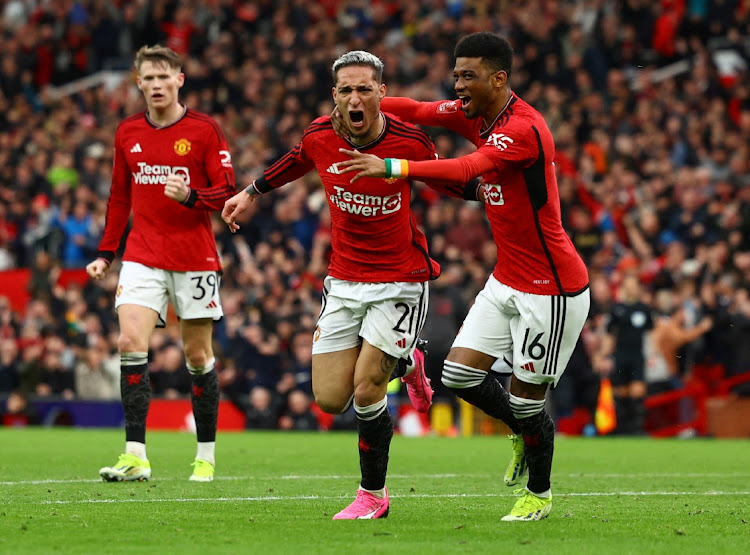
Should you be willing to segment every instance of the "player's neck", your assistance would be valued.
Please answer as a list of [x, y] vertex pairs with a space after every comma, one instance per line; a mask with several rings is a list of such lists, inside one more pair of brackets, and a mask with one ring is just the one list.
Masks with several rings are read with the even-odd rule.
[[491, 105], [487, 112], [482, 115], [485, 128], [488, 128], [494, 124], [498, 117], [507, 107], [513, 92], [507, 86], [499, 96]]
[[379, 137], [383, 130], [385, 123], [385, 118], [382, 112], [379, 112], [378, 119], [365, 137], [351, 137], [350, 140], [354, 145], [361, 146], [366, 145], [372, 142]]
[[185, 113], [187, 108], [179, 103], [175, 103], [175, 104], [163, 110], [156, 110], [152, 108], [149, 108], [148, 113], [148, 117], [151, 122], [158, 127], [165, 127], [174, 123], [180, 119]]

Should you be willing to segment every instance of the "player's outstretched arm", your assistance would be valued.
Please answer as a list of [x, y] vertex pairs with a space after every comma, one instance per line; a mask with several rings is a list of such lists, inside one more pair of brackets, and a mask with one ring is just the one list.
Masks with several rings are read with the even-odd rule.
[[246, 211], [255, 199], [258, 193], [253, 184], [252, 184], [226, 201], [221, 214], [222, 219], [228, 226], [231, 232], [235, 233], [240, 227], [236, 222], [237, 217]]
[[362, 153], [355, 151], [340, 148], [339, 151], [351, 157], [352, 159], [337, 163], [337, 167], [342, 173], [355, 171], [359, 172], [350, 180], [352, 184], [362, 177], [400, 177], [395, 174], [390, 174], [390, 168], [387, 167], [386, 161], [375, 155]]
[[454, 159], [448, 159], [417, 161], [389, 158], [383, 160], [376, 156], [348, 150], [343, 148], [338, 151], [348, 155], [352, 159], [337, 163], [337, 167], [341, 173], [357, 172], [351, 181], [352, 183], [362, 177], [397, 177], [404, 178], [410, 175], [413, 179], [430, 180], [448, 180], [460, 182], [467, 182], [494, 168], [494, 162], [487, 156], [479, 151]]

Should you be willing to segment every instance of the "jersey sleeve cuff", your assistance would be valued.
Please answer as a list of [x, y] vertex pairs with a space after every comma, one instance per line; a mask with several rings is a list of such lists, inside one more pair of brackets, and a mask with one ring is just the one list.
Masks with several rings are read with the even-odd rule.
[[193, 208], [196, 203], [197, 199], [197, 194], [196, 190], [191, 188], [188, 196], [184, 202], [182, 204], [187, 207], [189, 208]]
[[466, 200], [473, 201], [477, 201], [482, 200], [479, 194], [480, 190], [482, 186], [482, 181], [478, 178], [474, 178], [465, 185], [463, 197]]
[[97, 258], [105, 260], [108, 264], [109, 265], [111, 265], [115, 257], [115, 253], [111, 251], [98, 251], [97, 254]]
[[272, 190], [272, 188], [268, 182], [266, 181], [265, 176], [261, 176], [253, 182], [256, 190], [261, 195], [266, 193]]

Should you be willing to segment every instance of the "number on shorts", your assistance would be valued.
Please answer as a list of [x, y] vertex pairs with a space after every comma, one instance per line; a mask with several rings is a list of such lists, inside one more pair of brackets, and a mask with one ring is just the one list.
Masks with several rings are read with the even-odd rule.
[[[404, 311], [397, 323], [392, 329], [397, 332], [402, 333], [408, 332], [411, 334], [413, 329], [414, 313], [417, 306], [409, 306], [407, 303], [399, 302], [394, 306], [398, 309]], [[402, 326], [407, 317], [409, 318], [409, 323], [408, 330], [402, 328]]]
[[[544, 334], [543, 332], [537, 335], [528, 346], [528, 354], [532, 359], [539, 360], [544, 357], [546, 353], [546, 349], [540, 342], [540, 340]], [[526, 328], [526, 330], [521, 352], [525, 357], [526, 354], [528, 338], [529, 338], [530, 328]]]
[[[198, 300], [202, 299], [206, 296], [207, 290], [203, 283], [204, 276], [196, 276], [191, 278], [191, 281], [196, 281], [196, 293], [200, 293], [197, 295], [193, 295], [192, 299]], [[209, 272], [205, 277], [206, 286], [211, 289], [210, 299], [214, 297], [216, 293], [216, 286], [217, 286], [215, 274]]]

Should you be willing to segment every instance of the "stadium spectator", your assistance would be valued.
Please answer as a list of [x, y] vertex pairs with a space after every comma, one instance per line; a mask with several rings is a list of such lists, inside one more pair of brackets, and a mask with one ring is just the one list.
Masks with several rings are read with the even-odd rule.
[[12, 337], [0, 337], [0, 395], [9, 393], [17, 389], [19, 384], [19, 351], [16, 339]]
[[[508, 486], [517, 482], [524, 457], [529, 471], [529, 484], [503, 521], [538, 520], [547, 517], [551, 509], [550, 475], [554, 445], [554, 423], [544, 406], [548, 386], [558, 382], [576, 345], [589, 310], [588, 271], [562, 226], [558, 191], [555, 173], [553, 137], [541, 115], [510, 90], [513, 50], [506, 39], [489, 32], [469, 34], [460, 40], [455, 49], [454, 87], [460, 100], [421, 103], [406, 99], [393, 99], [383, 106], [404, 119], [426, 125], [439, 125], [457, 131], [477, 146], [478, 151], [453, 160], [418, 161], [391, 159], [383, 160], [372, 154], [346, 150], [353, 160], [338, 164], [342, 171], [355, 171], [353, 182], [362, 177], [407, 177], [430, 179], [450, 177], [463, 181], [482, 176], [486, 209], [497, 245], [497, 265], [469, 312], [444, 363], [442, 382], [461, 398], [505, 422], [514, 433], [514, 456], [505, 478]], [[514, 369], [509, 393], [488, 371], [498, 359], [511, 354]], [[523, 435], [523, 454], [515, 447]]]
[[680, 348], [699, 338], [713, 327], [713, 320], [709, 317], [704, 317], [694, 326], [687, 326], [685, 319], [685, 308], [680, 303], [674, 292], [668, 289], [663, 289], [656, 292], [654, 302], [657, 313], [652, 332], [648, 335], [644, 350], [647, 362], [645, 375], [650, 393], [656, 393], [682, 387], [686, 377], [680, 366]]
[[78, 351], [74, 371], [76, 397], [82, 399], [103, 400], [120, 399], [120, 387], [119, 382], [120, 378], [119, 357], [112, 353], [106, 339], [100, 335], [94, 335], [89, 339], [85, 341]]
[[274, 429], [278, 428], [279, 415], [282, 408], [282, 401], [273, 391], [261, 386], [256, 386], [251, 391], [249, 395], [245, 396], [234, 395], [230, 397], [231, 400], [239, 410], [245, 414], [246, 420], [245, 425], [246, 429]]
[[7, 427], [23, 427], [40, 423], [39, 418], [34, 407], [30, 402], [28, 397], [25, 393], [18, 391], [13, 391], [0, 406], [0, 424]]
[[307, 394], [300, 390], [293, 390], [288, 394], [287, 401], [287, 410], [283, 413], [279, 419], [279, 428], [283, 430], [308, 431], [319, 430], [319, 425], [318, 420], [311, 410], [310, 406], [311, 402]]
[[112, 186], [104, 231], [97, 258], [85, 268], [92, 278], [101, 280], [113, 262], [132, 210], [135, 220], [127, 240], [116, 297], [120, 334], [118, 340], [121, 368], [121, 393], [126, 425], [126, 450], [114, 466], [101, 468], [100, 474], [105, 481], [148, 480], [152, 474], [145, 446], [146, 421], [151, 393], [147, 360], [149, 340], [157, 324], [166, 324], [168, 300], [172, 302], [180, 324], [184, 352], [192, 383], [192, 404], [197, 430], [197, 452], [190, 481], [209, 482], [214, 478], [216, 427], [220, 394], [212, 343], [213, 321], [222, 317], [218, 275], [221, 268], [210, 223], [210, 211], [215, 210], [234, 192], [234, 174], [228, 145], [221, 130], [212, 118], [188, 108], [179, 102], [178, 93], [184, 82], [181, 59], [173, 50], [158, 46], [141, 48], [135, 57], [138, 85], [149, 109], [124, 119], [116, 131]]
[[[424, 133], [387, 116], [379, 108], [387, 89], [382, 80], [384, 62], [367, 51], [350, 51], [333, 62], [333, 97], [346, 122], [348, 141], [335, 134], [329, 116], [318, 118], [308, 127], [300, 143], [269, 168], [258, 179], [227, 202], [221, 216], [233, 232], [239, 229], [236, 219], [259, 195], [280, 187], [316, 169], [325, 188], [331, 215], [331, 259], [324, 287], [323, 306], [313, 337], [312, 379], [316, 405], [329, 414], [342, 414], [353, 404], [358, 423], [361, 482], [355, 501], [332, 518], [336, 519], [385, 518], [389, 512], [389, 499], [385, 483], [393, 423], [387, 408], [386, 389], [391, 375], [399, 365], [399, 359], [410, 359], [407, 375], [400, 371], [416, 409], [426, 413], [432, 401], [432, 390], [424, 372], [424, 356], [417, 346], [427, 310], [428, 280], [438, 277], [441, 267], [428, 256], [425, 236], [417, 228], [410, 208], [411, 184], [405, 179], [369, 180], [365, 189], [352, 186], [336, 167], [343, 157], [332, 145], [383, 153], [408, 152], [418, 159], [436, 158], [433, 144]], [[464, 195], [464, 186], [448, 183], [434, 187], [458, 197]]]

